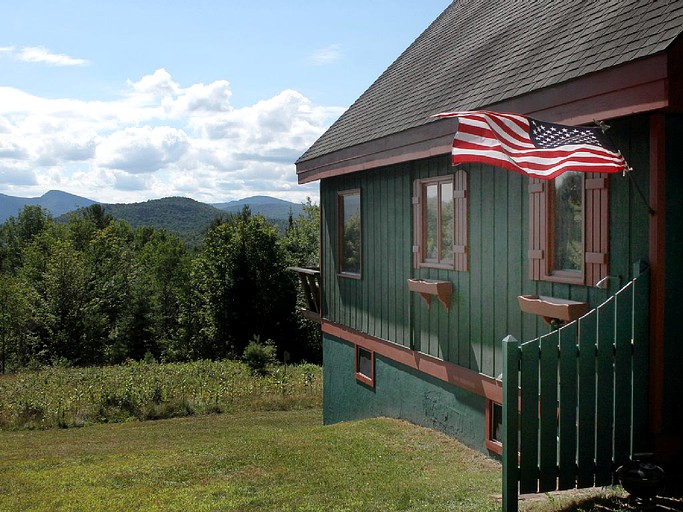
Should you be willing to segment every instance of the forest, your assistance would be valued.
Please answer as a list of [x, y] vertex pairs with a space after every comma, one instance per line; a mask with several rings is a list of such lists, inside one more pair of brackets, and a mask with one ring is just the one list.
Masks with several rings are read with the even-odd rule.
[[239, 358], [251, 342], [275, 348], [279, 361], [286, 355], [291, 362], [321, 362], [320, 328], [297, 314], [300, 297], [297, 277], [287, 266], [318, 266], [319, 206], [307, 201], [300, 216], [290, 219], [284, 233], [261, 215], [253, 215], [247, 206], [239, 213], [216, 219], [201, 237], [201, 242], [191, 246], [167, 230], [148, 227], [132, 227], [128, 222], [116, 219], [97, 203], [56, 220], [40, 206], [27, 206], [0, 226], [0, 374], [52, 366], [110, 365], [132, 360], [166, 362]]

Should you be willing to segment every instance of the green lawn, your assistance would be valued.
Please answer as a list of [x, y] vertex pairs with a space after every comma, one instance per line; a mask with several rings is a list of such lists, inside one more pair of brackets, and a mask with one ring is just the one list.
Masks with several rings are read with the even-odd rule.
[[477, 511], [496, 510], [500, 465], [470, 450], [464, 450], [454, 439], [398, 421], [379, 419], [322, 427], [320, 409], [278, 412], [257, 412], [92, 426], [80, 429], [10, 432], [0, 433], [0, 510], [108, 510], [237, 510], [241, 511], [332, 510], [374, 510]]
[[[395, 420], [377, 419], [323, 426], [319, 409], [213, 415], [40, 431], [0, 432], [0, 511], [128, 511], [132, 510], [339, 511], [491, 511], [500, 509], [500, 465], [442, 434]], [[561, 508], [559, 499], [551, 498], [522, 504], [522, 509], [538, 511], [621, 510], [605, 506], [606, 501], [584, 501], [585, 507]]]

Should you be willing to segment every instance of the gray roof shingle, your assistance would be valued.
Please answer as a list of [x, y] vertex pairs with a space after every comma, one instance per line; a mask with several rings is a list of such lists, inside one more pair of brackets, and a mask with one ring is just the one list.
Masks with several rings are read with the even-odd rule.
[[476, 109], [614, 66], [664, 51], [683, 30], [683, 0], [455, 0], [297, 161], [301, 162], [428, 123], [431, 115], [441, 111]]

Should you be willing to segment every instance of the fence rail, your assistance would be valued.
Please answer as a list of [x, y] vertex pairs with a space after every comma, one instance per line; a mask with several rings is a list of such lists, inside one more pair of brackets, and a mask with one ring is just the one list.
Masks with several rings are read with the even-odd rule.
[[608, 485], [612, 483], [615, 469], [629, 459], [632, 454], [645, 450], [647, 394], [649, 281], [649, 271], [645, 270], [602, 304], [579, 319], [549, 334], [521, 344], [510, 335], [503, 342], [503, 512], [517, 512], [519, 494]]

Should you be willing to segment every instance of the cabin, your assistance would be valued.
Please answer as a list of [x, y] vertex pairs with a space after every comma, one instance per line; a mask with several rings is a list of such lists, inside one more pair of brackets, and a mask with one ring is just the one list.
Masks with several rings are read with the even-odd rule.
[[[683, 315], [683, 84], [683, 1], [626, 1], [501, 2], [455, 0], [296, 162], [299, 183], [320, 182], [321, 267], [302, 276], [318, 294], [308, 302], [323, 331], [324, 385], [324, 422], [331, 423], [375, 416], [401, 418], [448, 433], [474, 448], [503, 460], [504, 509], [515, 510], [517, 493], [610, 484], [619, 465], [644, 453], [667, 470], [682, 458], [683, 409], [677, 404], [683, 390], [683, 347], [677, 322]], [[444, 111], [483, 111], [516, 113], [560, 125], [590, 126], [599, 120], [609, 126], [606, 134], [631, 167], [627, 173], [568, 172], [551, 180], [540, 180], [484, 163], [467, 162], [452, 166], [451, 151], [459, 120], [433, 116]]]

